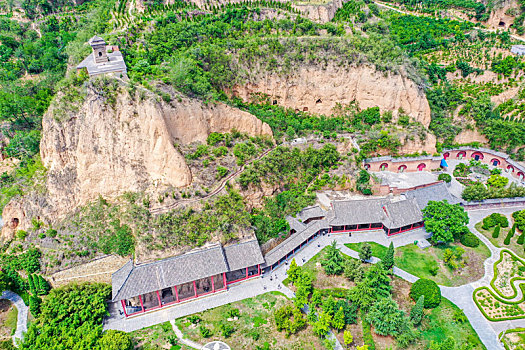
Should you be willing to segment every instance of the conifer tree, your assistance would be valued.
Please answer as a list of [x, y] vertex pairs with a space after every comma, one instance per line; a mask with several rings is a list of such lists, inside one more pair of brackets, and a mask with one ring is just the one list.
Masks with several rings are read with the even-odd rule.
[[370, 245], [365, 243], [361, 248], [359, 252], [359, 257], [363, 263], [364, 262], [369, 261], [372, 256], [372, 252], [371, 247]]
[[419, 325], [421, 322], [423, 316], [424, 302], [424, 295], [421, 295], [412, 309], [410, 315], [410, 317], [414, 325]]
[[288, 276], [293, 283], [295, 283], [300, 273], [300, 268], [297, 264], [295, 260], [296, 259], [292, 259], [288, 270], [287, 273]]
[[344, 312], [342, 307], [341, 306], [337, 312], [336, 312], [332, 321], [332, 327], [338, 330], [342, 330], [345, 326], [345, 317]]
[[390, 270], [394, 265], [394, 249], [393, 242], [391, 242], [385, 255], [382, 260], [383, 266], [386, 268], [384, 269]]

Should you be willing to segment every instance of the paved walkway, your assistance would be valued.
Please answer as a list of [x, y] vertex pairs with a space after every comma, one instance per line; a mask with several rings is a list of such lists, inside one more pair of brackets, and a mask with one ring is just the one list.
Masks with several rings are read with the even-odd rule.
[[172, 326], [172, 328], [180, 342], [185, 345], [194, 349], [198, 349], [199, 350], [203, 348], [203, 345], [200, 344], [190, 340], [184, 338], [183, 334], [175, 323], [174, 319], [169, 321]]
[[[108, 320], [104, 325], [104, 329], [116, 329], [129, 332], [163, 322], [170, 321], [174, 319], [259, 295], [271, 291], [279, 291], [291, 299], [295, 294], [281, 283], [287, 276], [288, 264], [283, 264], [269, 274], [231, 286], [228, 291], [204, 297], [188, 302], [134, 317]], [[517, 208], [498, 208], [490, 209], [472, 210], [468, 212], [470, 220], [469, 229], [481, 239], [491, 251], [491, 256], [484, 262], [485, 274], [481, 279], [463, 286], [455, 287], [440, 286], [442, 295], [458, 306], [463, 311], [480, 338], [487, 348], [491, 350], [504, 349], [498, 339], [498, 334], [505, 329], [520, 327], [525, 327], [525, 319], [521, 320], [498, 322], [490, 322], [481, 313], [473, 301], [473, 292], [475, 288], [488, 285], [493, 277], [493, 265], [498, 258], [502, 248], [494, 247], [487, 238], [475, 230], [474, 224], [495, 211], [509, 216]], [[395, 247], [407, 245], [428, 237], [428, 233], [419, 229], [404, 234], [388, 237], [381, 231], [373, 231], [354, 233], [351, 238], [346, 234], [336, 234], [321, 236], [296, 253], [294, 257], [298, 265], [302, 265], [314, 257], [320, 250], [336, 240], [337, 246], [343, 253], [357, 259], [359, 254], [343, 245], [347, 243], [355, 243], [372, 241], [387, 246], [393, 241]], [[418, 277], [396, 267], [393, 274], [412, 283], [417, 281]], [[372, 257], [371, 262], [376, 263], [381, 260]]]
[[18, 313], [17, 327], [15, 332], [12, 338], [14, 343], [17, 347], [17, 342], [22, 340], [24, 335], [27, 331], [28, 308], [23, 301], [21, 297], [17, 294], [13, 292], [9, 291], [4, 291], [0, 298], [2, 299], [6, 299], [12, 302], [17, 309]]

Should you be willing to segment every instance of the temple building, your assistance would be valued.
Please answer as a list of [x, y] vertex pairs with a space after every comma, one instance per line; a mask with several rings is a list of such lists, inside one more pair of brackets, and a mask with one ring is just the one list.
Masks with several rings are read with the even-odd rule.
[[102, 38], [95, 35], [88, 42], [92, 49], [92, 53], [83, 60], [77, 67], [78, 71], [86, 69], [90, 77], [103, 74], [113, 74], [121, 78], [127, 78], [127, 69], [122, 54], [119, 50], [118, 46], [108, 45], [106, 43]]
[[225, 247], [219, 244], [209, 248], [190, 252], [177, 256], [146, 264], [134, 265], [131, 260], [112, 275], [112, 297], [114, 302], [120, 302], [126, 317], [196, 298], [228, 289], [228, 285], [261, 275], [260, 265], [264, 260], [257, 241], [253, 240]]

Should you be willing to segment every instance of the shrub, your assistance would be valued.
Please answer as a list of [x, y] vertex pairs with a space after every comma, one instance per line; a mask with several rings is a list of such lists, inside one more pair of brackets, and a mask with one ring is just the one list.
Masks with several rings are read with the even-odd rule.
[[29, 306], [31, 314], [35, 317], [37, 317], [40, 313], [40, 308], [42, 300], [38, 297], [34, 296], [30, 296], [29, 301]]
[[523, 244], [525, 241], [525, 232], [523, 232], [519, 237], [517, 241], [517, 242], [519, 245], [523, 245]]
[[487, 230], [492, 227], [499, 225], [504, 228], [508, 227], [509, 225], [508, 219], [503, 215], [498, 213], [494, 213], [484, 218], [483, 221], [482, 228], [486, 230]]
[[415, 301], [417, 301], [421, 295], [424, 295], [424, 308], [433, 308], [437, 307], [440, 303], [441, 299], [441, 293], [438, 285], [434, 281], [426, 279], [418, 279], [412, 286], [410, 292], [410, 297]]
[[22, 240], [23, 240], [27, 237], [28, 233], [28, 232], [23, 230], [19, 230], [16, 233], [16, 235], [17, 239]]
[[216, 172], [216, 179], [219, 180], [225, 177], [229, 172], [230, 171], [226, 168], [221, 166], [217, 166]]
[[222, 321], [219, 325], [219, 330], [221, 331], [222, 337], [223, 335], [226, 339], [227, 338], [233, 333], [235, 329], [234, 328], [230, 323]]
[[201, 335], [203, 338], [207, 338], [211, 336], [211, 331], [203, 325], [202, 324], [199, 328], [199, 331]]
[[443, 181], [447, 183], [450, 183], [452, 179], [452, 178], [449, 174], [443, 173], [438, 176], [438, 180]]
[[478, 237], [474, 234], [471, 232], [469, 232], [461, 236], [460, 240], [462, 244], [468, 247], [474, 248], [479, 246], [480, 241]]
[[498, 224], [494, 229], [493, 234], [492, 232], [492, 237], [494, 238], [498, 238], [500, 233], [500, 227]]
[[53, 229], [48, 229], [46, 232], [46, 234], [48, 237], [55, 238], [57, 235], [57, 230]]
[[509, 246], [511, 238], [514, 236], [515, 232], [515, 227], [513, 224], [513, 226], [509, 231], [506, 237], [505, 236], [504, 244]]

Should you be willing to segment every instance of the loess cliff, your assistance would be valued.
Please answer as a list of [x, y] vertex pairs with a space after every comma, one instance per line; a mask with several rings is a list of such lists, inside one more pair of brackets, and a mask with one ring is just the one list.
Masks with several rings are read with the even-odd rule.
[[241, 86], [236, 86], [231, 93], [245, 100], [249, 100], [254, 93], [260, 93], [269, 95], [273, 103], [303, 111], [320, 114], [331, 115], [338, 103], [344, 105], [357, 100], [361, 109], [378, 106], [382, 111], [389, 110], [393, 111], [395, 117], [400, 108], [415, 120], [428, 127], [430, 120], [430, 108], [423, 90], [404, 74], [385, 73], [379, 72], [368, 66], [352, 66], [348, 69], [331, 65], [324, 67], [309, 65], [299, 67], [292, 73], [286, 76], [269, 73], [258, 77], [257, 81]]
[[[54, 220], [63, 217], [69, 212], [101, 196], [111, 199], [129, 191], [134, 192], [141, 191], [153, 193], [171, 187], [185, 187], [192, 183], [192, 175], [184, 157], [174, 145], [206, 140], [210, 132], [229, 132], [234, 129], [252, 136], [273, 134], [269, 126], [250, 114], [222, 104], [206, 105], [200, 101], [187, 98], [173, 98], [169, 104], [151, 93], [139, 93], [133, 97], [121, 87], [116, 93], [113, 106], [94, 89], [90, 88], [83, 102], [74, 113], [70, 113], [66, 118], [58, 118], [56, 111], [60, 103], [53, 104], [44, 117], [40, 149], [42, 162], [47, 169], [46, 193], [43, 199], [46, 205], [33, 205], [26, 200], [16, 200], [6, 206], [3, 213], [4, 221], [13, 224], [4, 226], [2, 234], [5, 238], [11, 237], [16, 230], [29, 228], [31, 217], [37, 215]], [[39, 213], [34, 211], [35, 206], [41, 209]]]

